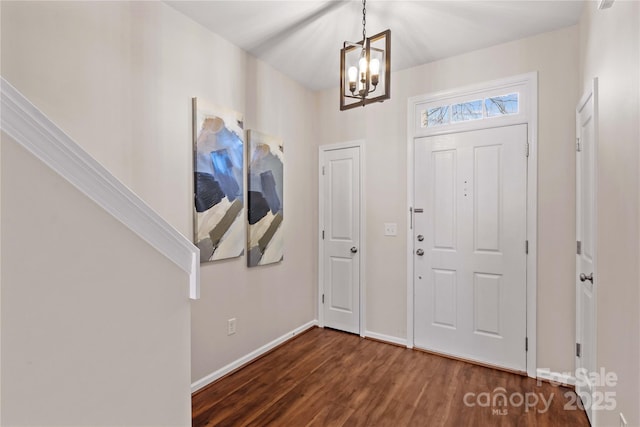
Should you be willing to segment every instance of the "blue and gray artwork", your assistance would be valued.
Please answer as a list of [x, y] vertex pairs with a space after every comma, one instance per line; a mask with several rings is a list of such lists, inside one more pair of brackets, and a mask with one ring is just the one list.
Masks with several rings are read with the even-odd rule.
[[247, 263], [249, 267], [280, 262], [283, 258], [283, 145], [281, 140], [255, 131], [248, 131], [249, 154], [248, 161], [248, 256]]
[[196, 117], [194, 167], [195, 238], [195, 242], [200, 250], [201, 262], [213, 261], [242, 255], [244, 250], [242, 217], [244, 204], [243, 199], [243, 125], [242, 118], [238, 113], [218, 108], [207, 108], [201, 103], [194, 103]]

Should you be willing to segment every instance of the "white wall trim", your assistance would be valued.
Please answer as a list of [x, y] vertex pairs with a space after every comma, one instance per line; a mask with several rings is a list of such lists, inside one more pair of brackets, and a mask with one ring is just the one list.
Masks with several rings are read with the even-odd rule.
[[79, 190], [161, 253], [171, 260], [189, 275], [189, 295], [191, 299], [199, 299], [199, 249], [161, 217], [134, 193], [124, 185], [87, 153], [1, 76], [1, 120], [0, 129]]
[[325, 151], [335, 150], [356, 147], [358, 147], [360, 152], [360, 174], [361, 178], [360, 199], [360, 305], [359, 303], [360, 316], [359, 335], [365, 338], [366, 324], [366, 212], [366, 165], [365, 140], [357, 140], [339, 143], [320, 145], [318, 151], [318, 252], [318, 302], [317, 306], [318, 314], [319, 326], [324, 328], [324, 316], [322, 302], [324, 272], [323, 265], [324, 242], [321, 236], [324, 229], [324, 220], [323, 216], [324, 204], [324, 191], [322, 175], [322, 170]]
[[414, 215], [413, 211], [414, 197], [414, 177], [415, 161], [414, 157], [415, 123], [415, 113], [416, 105], [419, 99], [413, 98], [409, 98], [407, 105], [407, 120], [408, 124], [407, 135], [407, 209], [407, 224], [409, 225], [406, 230], [407, 254], [407, 280], [406, 302], [407, 322], [406, 334], [407, 336], [407, 348], [412, 349], [414, 346], [414, 286], [413, 280], [414, 276], [414, 265], [413, 252], [414, 248], [413, 235]]
[[403, 338], [396, 337], [382, 334], [366, 330], [363, 335], [366, 338], [370, 338], [381, 341], [402, 346], [407, 346], [407, 340]]
[[524, 123], [528, 122], [528, 117], [533, 112], [531, 103], [521, 103], [518, 113], [509, 115], [461, 122], [440, 126], [422, 128], [417, 117], [420, 110], [454, 102], [462, 102], [490, 96], [502, 95], [516, 91], [520, 91], [531, 82], [531, 78], [534, 74], [537, 82], [537, 72], [520, 75], [490, 81], [413, 97], [408, 100], [413, 109], [409, 111], [412, 120], [409, 125], [414, 137], [431, 136], [474, 130], [492, 128]]
[[534, 72], [524, 76], [529, 86], [529, 110], [528, 133], [530, 148], [529, 166], [527, 183], [528, 187], [527, 212], [527, 235], [529, 242], [529, 254], [527, 258], [527, 332], [529, 348], [527, 355], [527, 373], [531, 377], [536, 374], [537, 368], [537, 255], [537, 245], [538, 229], [537, 225], [538, 199], [538, 83], [538, 73]]
[[194, 393], [233, 371], [242, 367], [253, 361], [274, 348], [290, 340], [296, 336], [318, 325], [318, 320], [313, 320], [281, 336], [257, 349], [198, 380], [191, 384], [191, 392]]
[[[598, 78], [594, 77], [584, 91], [576, 107], [576, 138], [581, 135], [580, 113], [588, 103], [592, 103], [593, 137], [593, 204], [595, 208], [593, 212], [592, 258], [593, 294], [593, 329], [591, 338], [593, 342], [592, 347], [592, 352], [589, 356], [593, 359], [593, 366], [597, 367], [598, 352], [597, 347], [598, 306], [599, 286], [599, 277], [598, 260], [599, 256], [598, 245], [599, 240], [598, 229], [598, 180], [599, 176], [598, 172], [599, 130], [599, 99]], [[580, 311], [580, 295], [577, 288], [577, 279], [579, 275], [579, 255], [576, 255], [575, 311], [576, 315], [575, 332], [575, 342], [580, 343], [584, 337], [582, 335], [582, 326]], [[579, 204], [581, 200], [580, 191], [578, 187], [580, 170], [579, 157], [580, 153], [576, 152], [576, 238], [582, 240], [578, 218]], [[598, 426], [598, 410], [591, 409], [591, 422], [593, 427]], [[575, 354], [574, 361], [576, 372], [581, 366], [581, 359]], [[589, 351], [585, 345], [585, 353]]]
[[576, 378], [572, 375], [565, 373], [552, 372], [548, 369], [537, 369], [537, 378], [545, 380], [555, 384], [569, 386], [575, 386], [576, 382]]
[[[414, 324], [413, 251], [414, 247], [411, 210], [413, 209], [414, 195], [414, 140], [418, 137], [526, 123], [528, 126], [529, 159], [527, 177], [527, 238], [529, 242], [529, 253], [527, 257], [527, 324], [526, 329], [529, 347], [527, 354], [527, 375], [535, 379], [537, 372], [537, 333], [536, 329], [537, 297], [537, 202], [538, 192], [537, 188], [538, 150], [538, 72], [532, 72], [524, 74], [425, 95], [412, 97], [408, 99], [407, 118], [408, 129], [407, 136], [407, 215], [409, 215], [407, 233], [407, 348], [414, 348]], [[435, 130], [420, 129], [417, 125], [416, 116], [419, 105], [440, 100], [465, 97], [482, 93], [517, 88], [527, 95], [522, 104], [523, 109], [517, 115], [496, 119], [495, 118], [464, 123], [457, 126], [445, 126], [441, 129]]]

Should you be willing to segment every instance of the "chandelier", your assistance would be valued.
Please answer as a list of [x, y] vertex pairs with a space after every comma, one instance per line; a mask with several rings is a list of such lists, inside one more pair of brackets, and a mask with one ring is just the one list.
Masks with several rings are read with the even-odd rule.
[[362, 40], [358, 42], [345, 41], [340, 52], [340, 110], [345, 110], [369, 104], [375, 102], [381, 102], [390, 98], [390, 30], [386, 30], [371, 37], [366, 38], [366, 0], [362, 0]]

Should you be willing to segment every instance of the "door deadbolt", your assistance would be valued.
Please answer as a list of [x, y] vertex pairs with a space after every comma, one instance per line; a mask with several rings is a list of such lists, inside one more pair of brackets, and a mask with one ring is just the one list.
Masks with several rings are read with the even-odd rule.
[[424, 254], [424, 250], [422, 249], [418, 249], [417, 248], [416, 253], [419, 256], [423, 256]]
[[417, 240], [421, 242], [424, 240], [424, 236], [420, 234], [420, 235], [417, 236]]

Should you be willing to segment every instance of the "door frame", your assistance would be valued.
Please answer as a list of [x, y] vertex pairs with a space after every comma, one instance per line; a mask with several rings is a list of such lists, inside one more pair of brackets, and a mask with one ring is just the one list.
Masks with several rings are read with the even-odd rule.
[[365, 277], [366, 267], [366, 231], [365, 214], [366, 210], [365, 185], [365, 178], [366, 174], [365, 167], [366, 163], [365, 158], [365, 140], [355, 140], [339, 143], [320, 145], [318, 149], [318, 235], [318, 290], [317, 299], [318, 323], [320, 327], [324, 327], [324, 313], [322, 300], [322, 296], [324, 292], [324, 261], [323, 257], [324, 251], [324, 241], [322, 237], [323, 230], [325, 229], [324, 218], [324, 183], [322, 167], [324, 163], [325, 152], [350, 148], [358, 148], [360, 153], [360, 213], [359, 218], [360, 230], [360, 239], [358, 251], [360, 255], [359, 294], [359, 335], [364, 338], [366, 329], [366, 305], [365, 301], [366, 295]]
[[[414, 330], [414, 265], [413, 248], [414, 166], [414, 144], [416, 138], [454, 133], [520, 124], [527, 124], [527, 138], [529, 152], [527, 178], [527, 219], [526, 232], [528, 243], [527, 270], [526, 330], [528, 341], [528, 348], [526, 354], [526, 364], [527, 376], [537, 378], [537, 343], [536, 320], [537, 296], [537, 221], [538, 127], [538, 72], [531, 72], [524, 74], [500, 79], [468, 86], [411, 97], [408, 101], [407, 164], [407, 243], [407, 348], [413, 348], [415, 343]], [[427, 107], [450, 102], [457, 102], [476, 99], [484, 95], [503, 95], [515, 91], [519, 93], [519, 112], [512, 115], [471, 121], [431, 128], [422, 127], [421, 122], [422, 113]]]
[[[593, 349], [593, 364], [597, 369], [597, 306], [598, 284], [598, 269], [597, 265], [598, 253], [598, 211], [597, 207], [598, 189], [598, 134], [599, 130], [598, 123], [598, 77], [592, 79], [589, 85], [585, 89], [576, 107], [576, 142], [579, 143], [578, 139], [581, 126], [580, 115], [587, 103], [592, 102], [593, 138], [593, 216], [593, 228], [592, 232], [593, 250], [592, 274], [593, 278], [593, 329], [592, 334]], [[579, 273], [578, 259], [576, 254], [576, 274], [574, 286], [576, 290], [575, 303], [576, 326], [575, 331], [576, 344], [582, 342], [582, 329], [580, 299], [577, 282]], [[579, 208], [580, 200], [579, 184], [578, 177], [581, 165], [577, 160], [580, 154], [576, 151], [576, 217]], [[591, 408], [591, 421], [593, 427], [597, 426], [597, 411]], [[576, 352], [574, 359], [574, 364], [576, 374], [581, 361]], [[579, 225], [576, 221], [576, 241], [578, 238]], [[593, 394], [591, 402], [593, 406]], [[596, 392], [595, 388], [591, 391]], [[576, 383], [576, 392], [578, 387]]]

